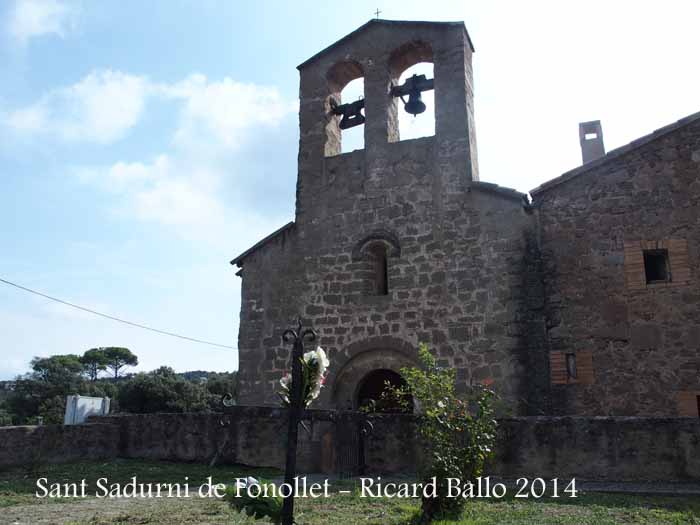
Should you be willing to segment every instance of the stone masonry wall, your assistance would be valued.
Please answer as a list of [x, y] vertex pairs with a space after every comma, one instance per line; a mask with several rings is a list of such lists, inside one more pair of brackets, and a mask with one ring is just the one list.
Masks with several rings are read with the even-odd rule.
[[[277, 404], [278, 380], [289, 366], [289, 348], [282, 345], [281, 335], [300, 316], [315, 329], [331, 360], [329, 381], [319, 406], [354, 408], [356, 390], [364, 375], [379, 367], [394, 371], [416, 364], [418, 343], [427, 343], [443, 365], [456, 368], [461, 389], [474, 380], [491, 382], [502, 392], [514, 414], [532, 411], [535, 390], [527, 373], [531, 322], [524, 306], [530, 294], [523, 276], [528, 245], [533, 237], [534, 222], [519, 194], [499, 192], [478, 183], [473, 112], [471, 45], [463, 24], [407, 23], [376, 21], [300, 67], [300, 144], [295, 227], [245, 256], [242, 262], [243, 295], [239, 339], [242, 403], [249, 404]], [[419, 61], [435, 62], [436, 136], [400, 142], [396, 125], [397, 100], [387, 96], [387, 87], [408, 67]], [[360, 75], [365, 77], [366, 118], [364, 150], [338, 155], [337, 118], [329, 114], [330, 97], [336, 97], [344, 84]], [[370, 262], [361, 242], [372, 237], [394, 242], [388, 262], [388, 296], [368, 295]]]
[[114, 457], [118, 454], [119, 440], [112, 425], [100, 423], [77, 425], [53, 425], [0, 427], [0, 468], [15, 466], [31, 467], [49, 463], [58, 463], [85, 460], [95, 461]]
[[[108, 460], [115, 457], [150, 460], [187, 461], [209, 463], [214, 457], [219, 464], [235, 463], [282, 469], [285, 463], [286, 411], [276, 408], [254, 407], [234, 407], [225, 414], [168, 414], [120, 415], [90, 418], [97, 423], [70, 426], [0, 427], [0, 468], [48, 464], [80, 460]], [[521, 477], [570, 478], [617, 481], [628, 480], [700, 480], [700, 418], [576, 417], [518, 417], [499, 420], [497, 454], [487, 470], [487, 474], [509, 478]], [[405, 415], [372, 415], [373, 429], [363, 444], [367, 475], [414, 473], [419, 454], [414, 417]], [[308, 410], [305, 417], [308, 432], [299, 432], [298, 473], [337, 473], [339, 456], [347, 455], [347, 437], [357, 415], [320, 410]]]
[[[546, 304], [547, 337], [555, 368], [561, 365], [562, 354], [575, 352], [589, 370], [580, 381], [566, 384], [565, 376], [551, 377], [564, 384], [552, 384], [553, 413], [589, 415], [697, 415], [700, 392], [700, 236], [700, 123], [696, 120], [604, 162], [598, 163], [567, 180], [545, 184], [542, 190], [533, 192], [534, 204], [538, 212]], [[672, 282], [646, 285], [642, 249], [659, 248], [668, 250]]]
[[[473, 381], [491, 382], [503, 395], [513, 413], [529, 413], [537, 375], [526, 372], [537, 349], [532, 348], [532, 304], [538, 302], [531, 285], [523, 276], [529, 262], [526, 255], [534, 237], [532, 216], [519, 198], [505, 197], [478, 184], [439, 197], [452, 203], [451, 210], [437, 214], [430, 154], [432, 139], [394, 143], [388, 161], [395, 168], [374, 183], [379, 187], [372, 198], [365, 188], [369, 175], [362, 171], [348, 173], [348, 168], [363, 152], [344, 155], [327, 162], [327, 171], [337, 170], [335, 182], [326, 189], [333, 198], [333, 211], [319, 222], [326, 227], [296, 229], [283, 244], [272, 241], [247, 257], [243, 265], [243, 295], [239, 347], [241, 363], [241, 399], [244, 404], [277, 404], [278, 380], [289, 367], [289, 347], [281, 343], [282, 330], [292, 327], [298, 314], [319, 333], [319, 344], [327, 351], [331, 362], [329, 380], [320, 400], [321, 407], [353, 408], [354, 394], [361, 379], [377, 367], [395, 370], [416, 364], [418, 343], [425, 342], [435, 351], [441, 365], [455, 368], [461, 388]], [[388, 230], [400, 243], [400, 256], [388, 257], [388, 296], [366, 295], [367, 262], [353, 257], [359, 242], [370, 233]]]

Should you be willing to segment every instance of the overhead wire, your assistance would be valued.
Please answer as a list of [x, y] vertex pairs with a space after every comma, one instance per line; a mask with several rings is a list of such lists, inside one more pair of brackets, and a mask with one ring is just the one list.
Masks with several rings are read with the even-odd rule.
[[235, 350], [236, 347], [187, 336], [168, 331], [158, 329], [143, 324], [130, 321], [104, 313], [63, 300], [24, 286], [2, 278], [0, 278], [0, 282], [32, 294], [34, 294], [70, 307], [108, 319], [142, 329], [161, 334], [186, 340], [193, 342], [207, 345]]

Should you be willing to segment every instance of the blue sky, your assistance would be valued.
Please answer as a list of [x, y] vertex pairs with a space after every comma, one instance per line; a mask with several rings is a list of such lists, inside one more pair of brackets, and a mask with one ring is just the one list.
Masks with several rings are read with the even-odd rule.
[[[293, 217], [298, 137], [297, 118], [298, 64], [368, 20], [377, 7], [387, 19], [464, 20], [475, 45], [476, 126], [481, 179], [526, 191], [580, 164], [577, 123], [601, 118], [608, 150], [700, 109], [700, 71], [698, 67], [700, 3], [692, 2], [415, 2], [357, 1], [350, 3], [313, 2], [153, 1], [8, 0], [0, 4], [0, 277], [106, 313], [182, 334], [236, 346], [240, 300], [240, 285], [228, 260]], [[0, 380], [25, 372], [32, 356], [82, 352], [94, 346], [128, 346], [139, 356], [143, 371], [167, 364], [178, 370], [231, 370], [237, 367], [236, 351], [195, 344], [124, 326], [0, 285]]]

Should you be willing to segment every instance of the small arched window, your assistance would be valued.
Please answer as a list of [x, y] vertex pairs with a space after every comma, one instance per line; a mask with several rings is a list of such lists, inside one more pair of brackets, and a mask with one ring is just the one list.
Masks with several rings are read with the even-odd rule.
[[361, 267], [362, 277], [365, 282], [363, 289], [366, 295], [381, 296], [386, 296], [390, 294], [390, 258], [400, 257], [400, 246], [397, 237], [389, 232], [379, 231], [369, 235], [356, 244], [353, 250], [353, 260], [364, 263]]
[[387, 249], [386, 245], [381, 242], [375, 242], [368, 248], [370, 262], [372, 266], [373, 275], [372, 284], [373, 291], [372, 295], [388, 295], [388, 272]]

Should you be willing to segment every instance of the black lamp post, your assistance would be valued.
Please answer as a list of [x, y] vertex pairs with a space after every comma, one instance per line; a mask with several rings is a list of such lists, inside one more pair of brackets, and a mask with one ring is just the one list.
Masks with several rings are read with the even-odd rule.
[[[299, 318], [297, 331], [290, 329], [285, 331], [282, 336], [283, 343], [293, 343], [292, 356], [292, 378], [289, 403], [289, 418], [285, 478], [285, 482], [288, 486], [293, 487], [296, 473], [296, 455], [298, 436], [298, 427], [303, 410], [302, 373], [302, 362], [304, 350], [304, 340], [311, 342], [317, 338], [314, 330], [310, 328], [302, 330], [302, 322]], [[282, 514], [282, 525], [294, 525], [294, 493], [290, 490], [290, 495], [284, 499]]]

